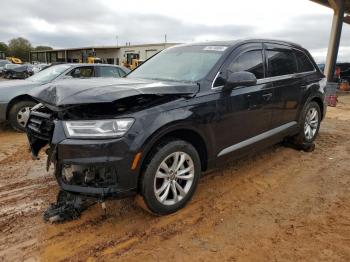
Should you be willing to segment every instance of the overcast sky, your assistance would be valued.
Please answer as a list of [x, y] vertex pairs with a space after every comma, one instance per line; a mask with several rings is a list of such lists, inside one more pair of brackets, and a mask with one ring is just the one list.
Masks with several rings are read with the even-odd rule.
[[[8, 42], [11, 38], [21, 36], [30, 40], [34, 46], [39, 45], [47, 45], [60, 48], [99, 45], [112, 45], [117, 43], [116, 35], [120, 46], [128, 42], [132, 44], [149, 43], [158, 43], [164, 41], [164, 34], [167, 34], [168, 42], [185, 42], [215, 40], [229, 40], [241, 38], [276, 38], [292, 41], [300, 44], [309, 49], [317, 61], [324, 61], [329, 37], [332, 18], [332, 10], [316, 4], [308, 0], [247, 0], [243, 1], [223, 0], [208, 1], [180, 0], [135, 0], [131, 1], [103, 0], [11, 0], [1, 2], [0, 31], [0, 41]], [[350, 60], [350, 25], [344, 25], [339, 60]]]

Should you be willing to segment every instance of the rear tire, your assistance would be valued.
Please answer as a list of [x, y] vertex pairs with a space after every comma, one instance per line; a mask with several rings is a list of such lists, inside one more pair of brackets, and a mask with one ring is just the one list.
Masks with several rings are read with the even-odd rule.
[[300, 129], [298, 134], [294, 137], [293, 138], [293, 143], [297, 145], [300, 145], [309, 144], [313, 143], [317, 136], [319, 131], [321, 119], [321, 113], [319, 105], [316, 102], [312, 101], [305, 106], [301, 114], [301, 117], [299, 122], [300, 126]]
[[13, 128], [17, 131], [24, 132], [26, 123], [28, 121], [30, 109], [37, 104], [33, 101], [29, 100], [24, 100], [14, 104], [10, 109], [8, 117], [10, 123]]
[[193, 196], [199, 180], [201, 172], [201, 164], [198, 152], [192, 145], [182, 140], [172, 140], [161, 144], [153, 150], [144, 171], [141, 182], [141, 193], [143, 202], [141, 206], [152, 213], [158, 215], [166, 215], [177, 211], [185, 206]]

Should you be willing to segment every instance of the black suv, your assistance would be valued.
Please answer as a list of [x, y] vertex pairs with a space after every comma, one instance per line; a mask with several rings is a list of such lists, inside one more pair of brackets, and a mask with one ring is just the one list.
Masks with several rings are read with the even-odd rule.
[[165, 50], [151, 58], [123, 79], [106, 79], [67, 80], [37, 88], [30, 94], [41, 103], [32, 109], [26, 128], [33, 155], [37, 156], [40, 149], [49, 143], [48, 163], [54, 163], [56, 178], [62, 190], [103, 199], [108, 197], [121, 198], [138, 193], [150, 212], [162, 215], [172, 213], [183, 207], [192, 197], [202, 172], [216, 166], [221, 162], [273, 144], [288, 138], [296, 144], [312, 143], [316, 137], [326, 109], [324, 98], [326, 81], [308, 51], [298, 45], [286, 42], [267, 40], [246, 40], [227, 42], [209, 42], [176, 46]]

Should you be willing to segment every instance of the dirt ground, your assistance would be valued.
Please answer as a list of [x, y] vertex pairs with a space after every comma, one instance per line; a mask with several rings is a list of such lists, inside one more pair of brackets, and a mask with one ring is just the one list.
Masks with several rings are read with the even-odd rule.
[[2, 125], [0, 135], [0, 261], [116, 261], [212, 261], [350, 261], [350, 96], [340, 96], [338, 108], [328, 108], [327, 118], [323, 123], [316, 144], [316, 150], [310, 154], [277, 145], [254, 156], [233, 162], [229, 165], [204, 176], [193, 199], [187, 207], [175, 214], [164, 217], [155, 217], [145, 212], [136, 205], [132, 199], [107, 202], [107, 217], [103, 218], [103, 211], [98, 204], [85, 212], [79, 220], [60, 224], [49, 224], [42, 221], [42, 213], [49, 204], [54, 201], [58, 188], [51, 174], [45, 171], [45, 156], [38, 161], [32, 161], [28, 153], [25, 135], [14, 132], [7, 125]]

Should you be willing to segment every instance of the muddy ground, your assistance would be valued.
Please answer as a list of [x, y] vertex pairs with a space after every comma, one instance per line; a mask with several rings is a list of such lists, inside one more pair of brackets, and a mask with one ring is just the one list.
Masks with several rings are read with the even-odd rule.
[[316, 143], [316, 150], [310, 154], [277, 145], [254, 156], [233, 162], [224, 168], [211, 172], [203, 177], [191, 203], [178, 213], [164, 217], [155, 217], [140, 209], [132, 199], [107, 202], [107, 217], [103, 218], [103, 210], [97, 205], [86, 211], [79, 220], [62, 224], [48, 224], [43, 222], [42, 213], [49, 204], [54, 201], [58, 188], [51, 174], [46, 172], [44, 167], [45, 157], [38, 161], [32, 161], [28, 153], [25, 135], [14, 132], [6, 125], [1, 125], [0, 140], [0, 261], [116, 261], [208, 261], [350, 261], [350, 96], [342, 96], [337, 108], [329, 108]]

